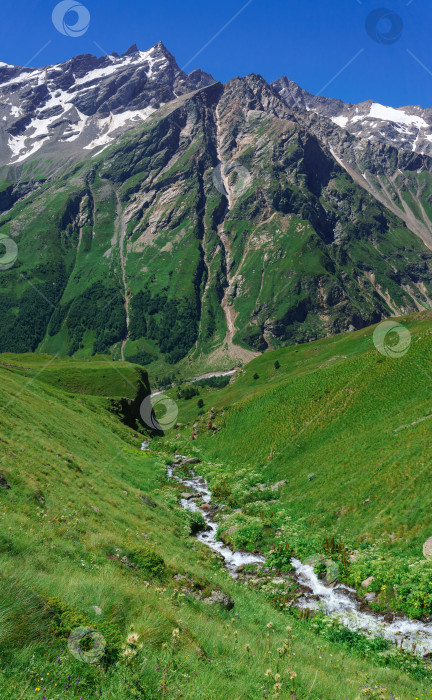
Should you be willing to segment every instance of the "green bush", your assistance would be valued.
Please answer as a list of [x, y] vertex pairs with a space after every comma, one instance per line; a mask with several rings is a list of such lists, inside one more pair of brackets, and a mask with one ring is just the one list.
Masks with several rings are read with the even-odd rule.
[[141, 546], [133, 551], [130, 556], [134, 565], [148, 577], [160, 578], [165, 572], [166, 567], [163, 558], [158, 554], [152, 550], [144, 546]]
[[100, 618], [97, 622], [97, 626], [83, 614], [77, 610], [76, 606], [70, 606], [59, 598], [51, 598], [46, 600], [50, 632], [66, 641], [69, 637], [72, 631], [80, 627], [88, 627], [96, 629], [104, 638], [106, 645], [103, 655], [99, 662], [106, 666], [115, 663], [118, 659], [120, 653], [122, 642], [122, 637], [119, 628], [111, 621], [107, 621]]

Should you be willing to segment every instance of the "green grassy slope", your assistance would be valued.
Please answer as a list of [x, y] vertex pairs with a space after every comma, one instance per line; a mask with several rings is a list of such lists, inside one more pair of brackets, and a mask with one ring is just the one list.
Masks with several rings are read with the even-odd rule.
[[147, 372], [141, 367], [127, 362], [114, 362], [110, 356], [97, 356], [83, 360], [59, 357], [41, 354], [37, 355], [31, 353], [21, 354], [5, 353], [0, 355], [0, 366], [21, 374], [26, 377], [51, 384], [58, 388], [72, 393], [113, 398], [135, 398], [141, 381], [150, 391]]
[[[282, 697], [289, 697], [292, 687], [284, 669], [295, 670], [296, 698], [358, 699], [361, 687], [371, 683], [383, 688], [381, 696], [389, 699], [391, 690], [399, 699], [425, 696], [430, 686], [391, 669], [381, 669], [327, 641], [318, 640], [305, 623], [276, 611], [262, 595], [234, 583], [207, 549], [190, 537], [191, 518], [178, 506], [178, 488], [165, 480], [166, 461], [178, 446], [165, 440], [154, 443], [152, 453], [140, 452], [140, 440], [106, 411], [103, 398], [64, 390], [35, 376], [31, 358], [26, 356], [18, 368], [18, 358], [0, 366], [0, 423], [1, 457], [0, 473], [11, 489], [0, 487], [0, 697], [6, 699], [59, 698], [191, 698], [205, 699], [277, 697], [273, 677], [264, 676], [268, 668], [283, 675]], [[106, 653], [98, 664], [82, 663], [66, 651], [69, 631], [83, 625], [95, 628], [107, 641]], [[188, 575], [205, 594], [219, 587], [236, 601], [232, 612], [202, 603], [189, 594], [179, 596], [178, 574]], [[287, 636], [286, 623], [291, 626], [289, 654], [281, 658], [276, 650]], [[136, 656], [121, 656], [128, 633], [140, 635], [138, 641], [129, 640]], [[103, 613], [98, 616], [91, 606], [99, 606]], [[154, 507], [142, 500], [141, 495], [155, 503]]]
[[[198, 446], [209, 459], [219, 465], [207, 471], [211, 482], [219, 485], [224, 478], [224, 499], [233, 508], [242, 507], [241, 526], [250, 523], [260, 526], [252, 546], [274, 546], [278, 541], [287, 542], [298, 553], [313, 553], [333, 537], [343, 542], [349, 550], [360, 549], [360, 556], [346, 573], [346, 580], [357, 585], [370, 574], [375, 576], [373, 590], [379, 594], [377, 604], [396, 607], [413, 616], [432, 613], [432, 567], [422, 556], [423, 543], [432, 533], [432, 495], [427, 485], [432, 467], [431, 441], [432, 407], [430, 390], [432, 375], [432, 337], [430, 331], [431, 313], [426, 312], [401, 319], [413, 336], [409, 350], [402, 358], [383, 357], [372, 344], [373, 327], [348, 335], [265, 354], [250, 363], [232, 384], [221, 390], [199, 390], [204, 406], [200, 415], [196, 399], [179, 401], [180, 420], [189, 424], [197, 420]], [[278, 505], [267, 506], [268, 494], [261, 497], [255, 486], [260, 483], [271, 484], [285, 481], [275, 496]], [[226, 525], [234, 529], [241, 524], [233, 517]], [[216, 411], [211, 416], [209, 428], [210, 407]], [[276, 359], [281, 367], [275, 370]]]

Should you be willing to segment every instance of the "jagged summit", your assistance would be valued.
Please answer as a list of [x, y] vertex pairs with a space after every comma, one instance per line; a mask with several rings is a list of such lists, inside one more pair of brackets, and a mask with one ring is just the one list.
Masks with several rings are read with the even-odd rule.
[[189, 76], [182, 70], [161, 41], [147, 51], [141, 51], [135, 43], [121, 56], [116, 53], [100, 57], [89, 54], [79, 55], [63, 63], [42, 68], [23, 68], [0, 64], [0, 164], [16, 165], [40, 152], [58, 155], [84, 150], [102, 149], [111, 143], [118, 134], [146, 119], [162, 105], [182, 95], [215, 82], [209, 74], [196, 70]]
[[135, 43], [126, 50], [122, 55], [124, 57], [138, 53], [139, 50], [137, 44]]

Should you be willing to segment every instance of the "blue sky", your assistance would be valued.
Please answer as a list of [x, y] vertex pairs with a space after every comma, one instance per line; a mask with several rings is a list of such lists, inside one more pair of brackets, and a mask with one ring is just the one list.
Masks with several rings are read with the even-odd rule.
[[[66, 60], [79, 53], [123, 52], [134, 42], [143, 50], [162, 40], [183, 68], [187, 63], [187, 72], [199, 66], [223, 82], [235, 76], [254, 72], [262, 74], [269, 82], [284, 74], [309, 91], [356, 102], [371, 99], [390, 105], [419, 104], [432, 107], [432, 44], [430, 37], [432, 22], [432, 4], [426, 0], [293, 0], [251, 0], [245, 8], [246, 0], [220, 0], [214, 3], [202, 0], [82, 0], [91, 17], [89, 29], [80, 37], [65, 36], [56, 30], [51, 19], [56, 0], [2, 0], [1, 45], [0, 60], [13, 64], [41, 66]], [[368, 34], [364, 23], [370, 13], [383, 7], [388, 10], [381, 20], [371, 25], [377, 29]], [[65, 19], [73, 24], [77, 16], [71, 13]], [[224, 29], [237, 12], [241, 13]]]

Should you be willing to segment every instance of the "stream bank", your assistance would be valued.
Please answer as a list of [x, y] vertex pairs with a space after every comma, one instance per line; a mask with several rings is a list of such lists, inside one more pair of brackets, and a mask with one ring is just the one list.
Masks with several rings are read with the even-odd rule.
[[[262, 582], [263, 576], [268, 583], [268, 588], [282, 599], [291, 599], [288, 607], [294, 606], [302, 610], [319, 612], [352, 631], [361, 633], [370, 638], [382, 638], [395, 644], [400, 648], [420, 656], [427, 657], [432, 656], [432, 625], [393, 614], [389, 616], [376, 613], [368, 609], [359, 599], [356, 591], [343, 584], [329, 584], [319, 579], [311, 565], [293, 558], [291, 562], [292, 570], [288, 572], [278, 572], [266, 566], [265, 558], [261, 555], [237, 550], [233, 551], [224, 543], [217, 539], [216, 509], [211, 507], [211, 492], [205, 479], [194, 472], [191, 460], [181, 455], [175, 455], [176, 464], [168, 466], [168, 477], [176, 480], [187, 489], [182, 495], [180, 502], [183, 508], [191, 512], [201, 512], [207, 528], [198, 533], [196, 538], [222, 557], [226, 568], [232, 576], [247, 585], [254, 587]], [[252, 572], [248, 571], [243, 573], [245, 567], [250, 564], [256, 564], [256, 569]], [[178, 467], [190, 466], [188, 474], [180, 473]], [[292, 598], [294, 588], [300, 589], [301, 594]]]

